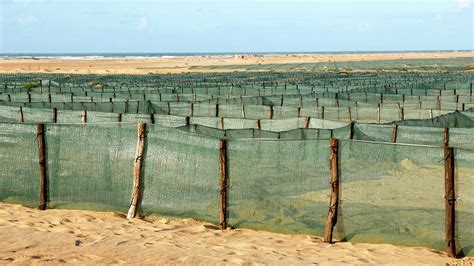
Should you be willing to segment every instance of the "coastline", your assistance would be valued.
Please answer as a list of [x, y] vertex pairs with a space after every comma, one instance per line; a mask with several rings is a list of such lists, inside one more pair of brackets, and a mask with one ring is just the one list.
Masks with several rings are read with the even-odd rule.
[[269, 66], [267, 72], [274, 65], [284, 65], [353, 62], [382, 61], [393, 61], [423, 59], [447, 59], [474, 58], [474, 51], [463, 51], [459, 52], [402, 52], [392, 53], [388, 52], [366, 53], [336, 53], [306, 54], [261, 54], [197, 55], [185, 56], [139, 57], [107, 57], [99, 58], [95, 57], [85, 58], [81, 57], [61, 58], [0, 58], [0, 73], [50, 73], [73, 74], [174, 74], [194, 72], [204, 73], [211, 72], [224, 72], [247, 71], [249, 66], [256, 66], [256, 72], [261, 67]]

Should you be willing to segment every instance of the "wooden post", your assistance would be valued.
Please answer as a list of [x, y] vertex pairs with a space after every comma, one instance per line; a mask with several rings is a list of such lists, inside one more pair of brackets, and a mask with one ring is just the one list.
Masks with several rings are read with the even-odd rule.
[[194, 103], [191, 103], [190, 106], [190, 116], [194, 116]]
[[404, 107], [400, 108], [400, 116], [401, 120], [404, 120], [404, 108], [402, 108]]
[[188, 116], [186, 117], [185, 118], [185, 125], [188, 126], [190, 125], [190, 117]]
[[57, 123], [57, 108], [53, 108], [53, 112], [52, 121], [53, 123]]
[[241, 106], [241, 114], [242, 118], [246, 118], [245, 110], [245, 106], [243, 103]]
[[353, 139], [354, 135], [354, 133], [355, 123], [352, 121], [351, 120], [350, 127], [350, 139]]
[[432, 109], [429, 109], [429, 118], [432, 119], [433, 119], [433, 113]]
[[321, 108], [321, 119], [324, 119], [325, 117], [325, 109], [323, 105]]
[[81, 113], [81, 118], [82, 124], [86, 124], [87, 122], [87, 112], [86, 110], [82, 110]]
[[22, 108], [24, 107], [20, 107], [20, 122], [24, 122], [24, 116], [23, 109]]
[[377, 109], [377, 113], [378, 121], [379, 125], [381, 121], [381, 116], [380, 103], [379, 103]]
[[299, 118], [301, 117], [301, 107], [298, 107], [297, 109], [297, 113], [296, 117]]
[[398, 125], [396, 124], [394, 124], [392, 130], [392, 143], [396, 143], [397, 141], [397, 137]]
[[155, 117], [153, 113], [151, 113], [150, 116], [150, 122], [151, 124], [155, 124]]
[[338, 156], [339, 140], [331, 138], [330, 141], [330, 163], [331, 185], [331, 196], [328, 214], [324, 238], [324, 242], [332, 243], [333, 229], [337, 221], [337, 216], [339, 196], [339, 167]]
[[219, 117], [219, 104], [215, 104], [215, 117]]
[[47, 199], [47, 191], [46, 168], [46, 154], [45, 139], [44, 134], [45, 136], [45, 131], [44, 124], [38, 124], [37, 127], [37, 132], [38, 154], [39, 163], [40, 185], [40, 201], [39, 208], [40, 210], [44, 210], [46, 209]]
[[455, 169], [454, 158], [454, 151], [452, 147], [447, 147], [447, 145], [444, 149], [445, 163], [445, 235], [447, 243], [447, 253], [449, 257], [456, 257], [455, 225], [455, 202], [456, 202], [454, 178]]
[[269, 119], [273, 119], [273, 106], [269, 106]]
[[227, 181], [227, 175], [228, 177], [227, 169], [228, 171], [227, 162], [227, 140], [223, 139], [220, 139], [220, 203], [221, 207], [220, 214], [220, 225], [221, 229], [227, 229], [227, 188], [228, 190]]
[[447, 147], [449, 146], [449, 128], [445, 128], [444, 131], [444, 146]]
[[127, 219], [135, 218], [137, 212], [137, 208], [140, 202], [141, 196], [141, 190], [142, 168], [142, 163], [144, 159], [145, 144], [146, 138], [146, 123], [140, 123], [138, 126], [138, 135], [136, 151], [134, 164], [133, 179], [133, 184], [132, 197], [129, 210], [127, 215]]
[[122, 122], [122, 115], [123, 114], [119, 113], [117, 115], [117, 122], [120, 123]]
[[352, 118], [351, 109], [349, 106], [348, 108], [349, 122], [353, 123], [352, 122]]
[[170, 115], [171, 111], [170, 102], [167, 102], [167, 115]]
[[48, 102], [51, 103], [52, 102], [51, 98], [51, 94], [48, 94]]
[[224, 127], [224, 118], [221, 116], [219, 120], [220, 129], [222, 129], [223, 131]]
[[260, 119], [257, 119], [256, 124], [256, 129], [260, 130], [261, 128], [261, 126]]
[[310, 124], [311, 117], [306, 117], [304, 124], [304, 128], [306, 129], [309, 128], [309, 124]]

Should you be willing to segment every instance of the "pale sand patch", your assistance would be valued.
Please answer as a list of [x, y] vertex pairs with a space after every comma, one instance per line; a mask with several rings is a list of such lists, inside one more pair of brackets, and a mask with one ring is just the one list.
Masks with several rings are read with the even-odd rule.
[[[260, 56], [246, 55], [243, 59], [229, 55], [223, 56], [198, 56], [165, 58], [118, 58], [65, 60], [59, 59], [11, 59], [13, 60], [0, 59], [0, 73], [67, 73], [90, 74], [158, 74], [196, 72], [224, 72], [245, 71], [245, 67], [239, 66], [278, 64], [300, 64], [307, 63], [357, 61], [386, 60], [419, 59], [474, 57], [474, 52], [470, 51], [464, 51], [462, 52], [437, 52], [415, 53], [411, 52], [399, 53], [377, 53], [347, 54], [281, 54]], [[217, 69], [205, 68], [212, 66], [232, 66], [234, 67], [223, 69]], [[199, 69], [195, 69], [191, 67], [199, 67]]]
[[16, 263], [40, 264], [49, 262], [54, 264], [63, 262], [79, 264], [113, 263], [156, 264], [268, 264], [306, 265], [314, 263], [327, 264], [339, 264], [343, 263], [358, 264], [364, 263], [379, 264], [419, 264], [442, 265], [448, 263], [460, 265], [471, 265], [474, 261], [470, 258], [459, 260], [448, 258], [445, 253], [417, 247], [403, 247], [384, 244], [369, 244], [337, 243], [332, 245], [322, 242], [321, 238], [307, 235], [288, 235], [244, 229], [222, 231], [209, 224], [198, 222], [190, 219], [180, 220], [173, 220], [162, 218], [148, 218], [144, 220], [137, 219], [128, 221], [116, 213], [64, 210], [53, 210], [41, 211], [24, 207], [19, 205], [0, 204], [0, 264], [11, 262]]

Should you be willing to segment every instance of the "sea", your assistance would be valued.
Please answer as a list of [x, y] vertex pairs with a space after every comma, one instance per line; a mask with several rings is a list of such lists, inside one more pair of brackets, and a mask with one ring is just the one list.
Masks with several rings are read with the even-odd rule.
[[468, 52], [473, 50], [417, 50], [415, 51], [299, 51], [277, 52], [217, 52], [195, 53], [0, 53], [0, 59], [54, 59], [77, 60], [92, 59], [90, 60], [105, 58], [126, 58], [130, 59], [153, 58], [164, 58], [187, 57], [220, 56], [251, 55], [258, 55], [262, 56], [292, 54], [349, 54], [372, 53], [399, 53], [403, 52], [412, 53], [424, 53], [428, 52], [432, 53], [455, 52]]

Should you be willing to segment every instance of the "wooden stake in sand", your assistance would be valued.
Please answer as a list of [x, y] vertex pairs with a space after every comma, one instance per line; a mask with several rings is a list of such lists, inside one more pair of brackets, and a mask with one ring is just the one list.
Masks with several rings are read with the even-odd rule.
[[20, 122], [24, 122], [24, 118], [23, 107], [20, 107]]
[[304, 127], [305, 129], [309, 128], [309, 124], [310, 124], [311, 117], [307, 117], [305, 118]]
[[220, 203], [221, 207], [220, 214], [220, 225], [221, 229], [226, 229], [227, 227], [227, 174], [227, 140], [223, 139], [220, 139]]
[[350, 139], [353, 139], [354, 137], [354, 131], [355, 125], [354, 121], [351, 121], [350, 124]]
[[456, 200], [455, 193], [454, 175], [455, 171], [454, 156], [454, 151], [452, 147], [445, 147], [444, 151], [445, 161], [445, 235], [447, 243], [447, 253], [449, 257], [456, 257], [455, 225], [455, 204]]
[[332, 189], [331, 192], [331, 197], [324, 237], [324, 242], [332, 243], [333, 229], [337, 221], [337, 217], [339, 192], [339, 160], [338, 156], [339, 140], [331, 138], [330, 141], [330, 162], [331, 184]]
[[53, 112], [52, 121], [53, 123], [57, 123], [57, 108], [53, 108]]
[[127, 215], [127, 219], [131, 219], [135, 217], [137, 212], [137, 208], [139, 204], [141, 196], [141, 190], [142, 168], [142, 164], [144, 160], [144, 154], [146, 142], [146, 123], [140, 123], [138, 126], [138, 137], [135, 158], [134, 164], [133, 181], [133, 185], [132, 196], [129, 210]]
[[397, 138], [398, 126], [397, 124], [394, 124], [392, 130], [392, 143], [396, 143], [397, 142]]
[[86, 124], [87, 122], [87, 112], [86, 110], [82, 110], [81, 113], [81, 118], [82, 124]]
[[37, 127], [37, 132], [38, 154], [39, 163], [40, 185], [40, 201], [39, 208], [40, 210], [44, 210], [46, 209], [47, 199], [47, 191], [46, 168], [46, 154], [45, 149], [46, 151], [45, 142], [45, 136], [44, 138], [45, 131], [44, 124], [38, 124]]
[[444, 146], [447, 147], [449, 146], [449, 128], [445, 128], [444, 131]]

